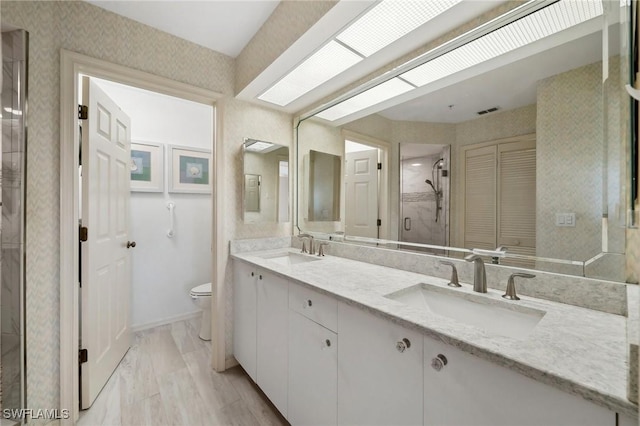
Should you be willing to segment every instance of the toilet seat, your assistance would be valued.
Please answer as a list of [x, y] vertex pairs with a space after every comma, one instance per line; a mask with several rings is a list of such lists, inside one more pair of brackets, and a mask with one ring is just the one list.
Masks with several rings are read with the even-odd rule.
[[211, 283], [207, 283], [195, 287], [191, 289], [190, 294], [193, 297], [211, 296], [212, 289], [211, 287]]

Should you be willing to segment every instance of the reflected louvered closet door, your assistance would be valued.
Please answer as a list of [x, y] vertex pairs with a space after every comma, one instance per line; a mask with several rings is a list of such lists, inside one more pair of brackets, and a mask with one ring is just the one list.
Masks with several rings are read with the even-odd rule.
[[[536, 158], [535, 141], [522, 141], [511, 143], [502, 144], [498, 146], [498, 213], [497, 246], [507, 246], [510, 253], [535, 256], [536, 226]], [[533, 265], [512, 259], [505, 259], [502, 263], [517, 266], [529, 267]]]
[[497, 150], [495, 145], [486, 147], [467, 149], [465, 153], [465, 189], [464, 246], [470, 248], [495, 249], [496, 245], [496, 162]]

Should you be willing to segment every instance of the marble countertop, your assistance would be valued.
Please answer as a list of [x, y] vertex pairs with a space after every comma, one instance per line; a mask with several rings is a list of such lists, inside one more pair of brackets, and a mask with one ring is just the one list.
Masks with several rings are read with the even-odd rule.
[[[342, 301], [366, 310], [480, 357], [511, 369], [529, 377], [631, 417], [637, 418], [638, 407], [627, 399], [628, 350], [626, 317], [524, 296], [518, 301], [510, 302], [520, 306], [546, 312], [533, 331], [521, 339], [500, 336], [461, 322], [384, 297], [389, 294], [424, 282], [447, 289], [448, 280], [328, 255], [316, 261], [286, 266], [268, 258], [283, 252], [300, 253], [296, 248], [281, 249], [236, 253], [232, 257], [259, 266], [302, 285], [333, 296]], [[477, 297], [486, 297], [493, 303], [503, 303], [502, 292], [488, 288], [488, 294], [474, 293], [471, 285], [462, 283], [462, 287], [454, 290]]]

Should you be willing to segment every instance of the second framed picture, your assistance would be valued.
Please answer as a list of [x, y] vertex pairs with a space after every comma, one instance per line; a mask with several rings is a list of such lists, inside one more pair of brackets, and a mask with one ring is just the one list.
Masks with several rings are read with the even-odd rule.
[[211, 151], [203, 149], [182, 146], [168, 145], [169, 155], [169, 192], [178, 193], [197, 193], [210, 194], [212, 191], [211, 172], [212, 168], [211, 159]]
[[130, 190], [138, 192], [164, 192], [164, 145], [148, 142], [132, 141], [131, 146], [130, 181]]

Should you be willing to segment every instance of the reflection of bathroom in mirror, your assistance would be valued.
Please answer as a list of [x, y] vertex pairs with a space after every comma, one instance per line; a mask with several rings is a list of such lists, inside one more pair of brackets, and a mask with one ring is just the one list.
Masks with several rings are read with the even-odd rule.
[[308, 156], [308, 199], [308, 220], [316, 222], [340, 221], [341, 157], [336, 155], [310, 150]]
[[245, 223], [289, 222], [289, 151], [288, 147], [269, 142], [252, 139], [245, 139], [243, 154], [244, 171], [243, 188], [243, 210]]
[[[386, 141], [390, 147], [388, 235], [388, 240], [409, 241], [415, 237], [405, 230], [405, 223], [413, 229], [418, 225], [410, 212], [411, 191], [405, 191], [402, 147], [406, 144], [450, 145], [450, 158], [440, 168], [435, 154], [425, 173], [421, 197], [433, 199], [427, 219], [430, 225], [444, 225], [445, 233], [432, 232], [437, 245], [473, 248], [495, 248], [508, 239], [507, 254], [538, 257], [520, 264], [558, 272], [624, 281], [625, 224], [627, 176], [625, 150], [629, 140], [629, 101], [623, 88], [628, 76], [627, 22], [620, 23], [621, 8], [616, 2], [574, 1], [563, 0], [533, 12], [530, 19], [514, 18], [512, 23], [490, 32], [468, 25], [440, 38], [452, 42], [442, 45], [426, 42], [405, 65], [394, 65], [393, 71], [380, 71], [378, 79], [337, 95], [336, 99], [301, 117], [297, 138], [299, 152], [307, 152], [321, 140], [328, 145], [344, 144], [343, 131]], [[328, 232], [345, 229], [347, 237], [353, 234], [345, 221], [326, 231], [299, 219], [300, 230]], [[530, 29], [543, 22], [562, 22], [547, 33], [527, 34]], [[513, 32], [521, 35], [522, 44], [499, 42], [495, 39]], [[435, 170], [447, 170], [448, 177], [437, 176], [444, 189], [440, 189], [431, 171]], [[481, 193], [476, 190], [484, 188], [474, 176], [485, 178], [490, 189]], [[435, 204], [438, 191], [443, 190], [442, 211]], [[534, 145], [530, 148], [508, 150], [521, 143]], [[500, 174], [516, 173], [500, 184]], [[560, 16], [580, 16], [563, 23]], [[468, 202], [476, 202], [471, 210], [464, 207]], [[443, 197], [445, 184], [450, 197]], [[467, 37], [463, 43], [458, 36], [463, 33]], [[510, 210], [515, 205], [522, 211]], [[505, 49], [494, 52], [495, 46]]]
[[[400, 145], [400, 220], [399, 242], [420, 243], [430, 245], [449, 246], [449, 203], [450, 187], [449, 183], [450, 161], [450, 146], [434, 144], [417, 144], [408, 143]], [[418, 250], [418, 247], [402, 246], [404, 248]], [[432, 249], [423, 249], [428, 252]]]

